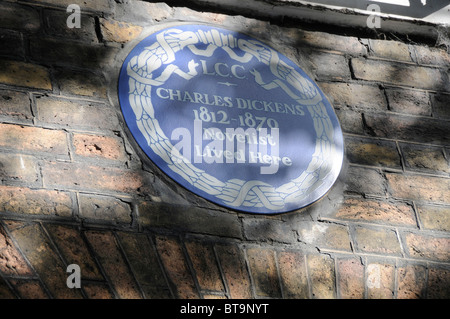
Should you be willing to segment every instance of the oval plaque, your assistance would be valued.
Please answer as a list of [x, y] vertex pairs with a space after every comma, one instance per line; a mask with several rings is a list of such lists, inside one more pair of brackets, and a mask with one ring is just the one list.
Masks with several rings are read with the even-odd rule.
[[179, 24], [156, 32], [137, 43], [125, 59], [120, 72], [118, 84], [119, 101], [126, 124], [138, 144], [149, 158], [167, 175], [192, 192], [220, 205], [245, 212], [269, 214], [287, 212], [304, 207], [318, 200], [332, 187], [341, 169], [343, 157], [343, 138], [339, 123], [332, 107], [318, 86], [294, 63], [268, 45], [244, 34], [206, 25]]

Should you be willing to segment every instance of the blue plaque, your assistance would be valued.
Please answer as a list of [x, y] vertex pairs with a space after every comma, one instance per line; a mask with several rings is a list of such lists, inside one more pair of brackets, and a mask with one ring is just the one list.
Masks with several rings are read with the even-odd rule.
[[118, 98], [126, 124], [137, 143], [151, 160], [167, 175], [192, 192], [220, 205], [244, 212], [270, 214], [292, 211], [306, 206], [320, 199], [332, 187], [341, 169], [343, 158], [343, 138], [339, 123], [332, 107], [320, 89], [296, 64], [263, 42], [238, 32], [206, 25], [178, 24], [153, 33], [134, 46], [123, 62], [118, 81]]

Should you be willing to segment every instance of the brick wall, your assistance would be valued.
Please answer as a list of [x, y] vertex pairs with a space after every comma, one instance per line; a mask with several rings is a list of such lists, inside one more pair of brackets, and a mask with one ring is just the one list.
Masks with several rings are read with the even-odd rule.
[[[405, 43], [392, 39], [381, 39], [302, 29], [291, 25], [274, 25], [264, 20], [138, 1], [118, 1], [38, 0], [40, 1], [0, 1], [0, 228], [0, 298], [400, 298], [450, 298], [450, 85], [449, 78], [450, 56], [444, 49], [414, 42]], [[174, 20], [199, 21], [235, 28], [271, 43], [310, 73], [333, 103], [344, 131], [346, 158], [344, 171], [337, 184], [324, 199], [306, 210], [273, 216], [250, 215], [224, 209], [191, 194], [143, 163], [127, 137], [108, 95], [108, 84], [122, 48], [149, 26]], [[66, 28], [66, 6], [77, 2], [82, 8], [81, 29]], [[78, 264], [81, 269], [81, 289], [69, 289], [66, 285], [68, 264]]]

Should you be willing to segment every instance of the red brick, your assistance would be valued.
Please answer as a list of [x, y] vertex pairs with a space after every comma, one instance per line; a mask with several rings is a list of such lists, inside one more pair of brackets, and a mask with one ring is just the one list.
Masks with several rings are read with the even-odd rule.
[[51, 90], [52, 86], [50, 76], [48, 69], [42, 66], [34, 64], [24, 62], [16, 61], [0, 60], [0, 68], [2, 71], [0, 74], [0, 83], [9, 85], [26, 87], [38, 89]]
[[429, 270], [427, 289], [427, 299], [448, 299], [450, 296], [450, 270], [445, 268], [431, 267]]
[[79, 289], [69, 289], [66, 284], [67, 277], [66, 268], [63, 262], [54, 250], [52, 245], [49, 239], [39, 224], [35, 223], [36, 224], [24, 225], [23, 227], [12, 230], [10, 230], [18, 245], [25, 255], [32, 266], [36, 271], [54, 298], [62, 299], [65, 298], [82, 298], [81, 294]]
[[18, 279], [16, 280], [12, 279], [14, 280], [10, 280], [11, 283], [19, 294], [22, 299], [47, 299], [49, 298], [39, 281], [35, 280], [22, 280]]
[[246, 250], [250, 269], [255, 287], [255, 291], [257, 295], [267, 297], [281, 297], [281, 293], [276, 262], [273, 250], [256, 248], [251, 248]]
[[352, 59], [351, 64], [355, 77], [362, 80], [373, 81], [425, 89], [450, 91], [450, 86], [447, 75], [443, 72], [445, 71], [439, 69], [400, 63], [392, 63], [384, 61], [365, 59]]
[[76, 154], [82, 156], [96, 158], [102, 158], [106, 159], [115, 160], [126, 161], [126, 155], [124, 146], [122, 140], [116, 137], [104, 136], [93, 135], [85, 134], [79, 134], [75, 133], [73, 136], [73, 142]]
[[366, 199], [348, 198], [340, 208], [335, 216], [341, 219], [348, 220], [381, 224], [417, 227], [417, 223], [415, 219], [415, 215], [412, 206], [403, 203], [387, 202]]
[[336, 277], [335, 273], [334, 260], [330, 256], [326, 255], [307, 255], [307, 261], [308, 273], [310, 278], [312, 298], [317, 299], [332, 299], [336, 298]]
[[426, 269], [424, 266], [416, 265], [406, 265], [406, 266], [398, 268], [398, 280], [397, 299], [422, 299], [425, 297], [426, 283]]
[[127, 192], [136, 193], [144, 184], [144, 175], [134, 171], [123, 169], [100, 167], [87, 165], [80, 163], [47, 162], [42, 169], [44, 184], [49, 187], [56, 186], [72, 189], [88, 190], [108, 192]]
[[199, 297], [194, 281], [191, 275], [179, 241], [174, 238], [159, 236], [157, 235], [156, 242], [157, 249], [167, 273], [170, 281], [176, 293], [176, 298], [187, 299], [195, 299]]
[[93, 258], [89, 252], [89, 250], [79, 231], [74, 228], [66, 226], [47, 223], [45, 227], [55, 244], [57, 245], [58, 249], [68, 264], [76, 264], [80, 266], [81, 278], [83, 279], [98, 280], [102, 280], [104, 279], [99, 270]]
[[17, 297], [9, 287], [6, 282], [1, 276], [0, 279], [0, 299], [16, 299]]
[[86, 294], [87, 298], [92, 299], [115, 299], [113, 293], [109, 290], [108, 285], [104, 283], [99, 283], [90, 282], [86, 283], [83, 283], [83, 288]]
[[120, 127], [119, 125], [117, 116], [113, 109], [101, 104], [85, 101], [58, 99], [47, 97], [36, 97], [36, 105], [38, 113], [37, 118], [40, 122], [51, 124], [55, 124], [64, 127], [71, 127], [77, 129], [116, 130]]
[[278, 253], [278, 263], [280, 270], [280, 276], [283, 289], [283, 297], [289, 299], [309, 299], [309, 292], [305, 256], [301, 253], [297, 251], [287, 251]]
[[72, 216], [72, 199], [68, 193], [54, 190], [36, 190], [23, 187], [1, 186], [0, 184], [0, 210], [19, 214], [34, 215], [49, 215], [67, 217]]
[[29, 96], [25, 93], [7, 90], [0, 90], [0, 116], [3, 116], [16, 119], [31, 120], [33, 116], [32, 116]]
[[40, 28], [40, 18], [38, 10], [30, 6], [26, 6], [18, 5], [14, 3], [5, 2], [0, 4], [0, 19], [2, 28], [9, 29], [15, 29], [27, 32], [36, 33]]
[[356, 245], [356, 250], [359, 252], [370, 253], [384, 255], [388, 255], [401, 256], [401, 249], [400, 244], [397, 238], [395, 231], [389, 229], [379, 228], [372, 228], [357, 226], [354, 234]]
[[367, 264], [366, 275], [367, 293], [369, 299], [394, 299], [395, 275], [395, 266], [390, 264], [384, 263], [374, 263]]
[[221, 292], [225, 290], [223, 286], [221, 277], [220, 272], [218, 268], [214, 252], [211, 246], [205, 243], [195, 242], [186, 242], [185, 245], [191, 261], [193, 265], [200, 288], [206, 290], [219, 291]]
[[32, 271], [26, 262], [22, 255], [18, 250], [1, 225], [0, 226], [0, 273], [7, 275], [28, 276], [32, 275]]
[[113, 234], [107, 231], [87, 231], [85, 234], [90, 244], [97, 255], [101, 265], [113, 286], [119, 298], [126, 299], [141, 299], [141, 294], [132, 274], [131, 274], [125, 259], [124, 259]]
[[410, 257], [420, 259], [432, 260], [446, 262], [450, 259], [450, 252], [448, 248], [450, 245], [450, 239], [445, 237], [441, 237], [422, 234], [410, 233], [405, 234], [405, 241], [406, 245], [405, 249]]
[[36, 152], [68, 157], [68, 150], [66, 134], [65, 132], [57, 130], [52, 130], [34, 127], [30, 127], [7, 124], [0, 124], [0, 147], [7, 149], [14, 149], [33, 153]]
[[450, 119], [450, 109], [448, 106], [450, 103], [450, 94], [438, 93], [434, 94], [431, 94], [431, 103], [434, 117], [442, 119]]
[[359, 258], [339, 258], [337, 262], [337, 273], [339, 292], [339, 297], [345, 299], [364, 299], [364, 266], [361, 262]]
[[237, 246], [231, 245], [224, 245], [220, 244], [215, 246], [218, 258], [229, 293], [232, 299], [248, 299], [252, 298], [251, 286], [249, 276], [245, 262], [243, 253]]
[[446, 203], [450, 203], [450, 179], [431, 176], [398, 174], [392, 173], [387, 173], [386, 177], [388, 181], [392, 196], [398, 198], [428, 201]]

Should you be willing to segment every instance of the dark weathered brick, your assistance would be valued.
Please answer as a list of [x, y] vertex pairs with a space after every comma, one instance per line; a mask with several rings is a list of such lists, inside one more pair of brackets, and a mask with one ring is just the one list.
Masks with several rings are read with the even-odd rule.
[[426, 143], [446, 145], [450, 144], [450, 126], [447, 121], [440, 121], [435, 119], [423, 117], [405, 116], [398, 114], [368, 113], [364, 113], [364, 120], [366, 127], [370, 135], [379, 137]]
[[395, 143], [394, 142], [371, 139], [361, 138], [346, 136], [345, 139], [345, 148], [348, 159], [352, 163], [367, 165], [397, 168], [401, 168], [401, 163], [400, 156]]
[[21, 92], [6, 90], [0, 90], [0, 117], [3, 116], [16, 119], [27, 120], [31, 120], [33, 116], [31, 112], [30, 101], [28, 94]]
[[436, 147], [405, 143], [400, 143], [401, 150], [403, 155], [404, 159], [405, 166], [407, 170], [418, 171], [429, 173], [446, 175], [450, 173], [450, 166], [448, 160], [445, 158], [444, 149], [440, 147]]
[[32, 7], [20, 5], [13, 3], [3, 2], [5, 3], [0, 3], [0, 19], [2, 28], [19, 30], [27, 32], [33, 33], [37, 32], [40, 28], [40, 18], [38, 10]]
[[196, 208], [183, 205], [169, 205], [161, 203], [157, 204], [149, 202], [143, 202], [139, 207], [139, 217], [143, 226], [152, 227], [168, 227], [196, 233], [202, 233], [235, 238], [242, 238], [241, 226], [238, 217], [234, 214], [223, 212]]
[[180, 244], [177, 239], [169, 237], [157, 236], [156, 241], [157, 249], [167, 273], [173, 290], [175, 290], [176, 296], [177, 298], [188, 299], [194, 299], [199, 297], [194, 281], [190, 272]]
[[87, 231], [85, 234], [89, 242], [99, 259], [101, 265], [113, 286], [119, 298], [128, 299], [138, 299], [142, 298], [141, 294], [132, 274], [127, 264], [120, 251], [113, 233], [106, 231]]
[[386, 192], [384, 183], [385, 184], [383, 175], [378, 171], [374, 169], [365, 168], [356, 166], [350, 166], [347, 173], [346, 180], [346, 191], [350, 193], [355, 193], [359, 194], [368, 195], [384, 196]]
[[85, 14], [80, 14], [80, 27], [70, 28], [67, 25], [67, 20], [70, 14], [64, 11], [54, 10], [44, 10], [44, 26], [47, 34], [58, 37], [62, 37], [66, 39], [70, 39], [89, 42], [94, 43], [98, 42], [95, 29], [95, 24], [94, 17], [89, 16]]
[[434, 94], [431, 94], [431, 103], [434, 117], [442, 119], [450, 119], [450, 94], [438, 93]]
[[11, 284], [18, 293], [22, 299], [46, 299], [50, 298], [38, 280], [24, 280], [18, 279], [16, 280], [10, 280]]
[[40, 65], [33, 64], [19, 61], [15, 61], [11, 60], [1, 59], [0, 62], [0, 68], [2, 71], [0, 74], [0, 83], [8, 85], [18, 86], [32, 88], [47, 90], [52, 90], [52, 85], [48, 69]]
[[[108, 66], [112, 63], [115, 56], [118, 50], [117, 48], [108, 47], [98, 44], [81, 43], [77, 41], [73, 41], [71, 42], [63, 38], [59, 39], [53, 38], [43, 38], [38, 37], [30, 39], [30, 53], [32, 60], [41, 63], [49, 64], [53, 66], [63, 66], [73, 65], [86, 68], [99, 70]], [[47, 49], [52, 46], [52, 50]]]
[[244, 233], [246, 238], [249, 240], [267, 241], [268, 240], [280, 242], [284, 242], [288, 243], [296, 241], [295, 231], [290, 224], [282, 221], [270, 219], [260, 218], [245, 218], [243, 221]]
[[250, 279], [245, 262], [243, 251], [238, 248], [237, 246], [229, 244], [217, 244], [215, 247], [223, 275], [225, 281], [231, 298], [234, 299], [248, 299], [252, 297], [252, 295]]
[[399, 112], [412, 115], [419, 115], [430, 116], [432, 112], [431, 109], [430, 100], [427, 92], [423, 91], [415, 90], [401, 89], [386, 89], [386, 93], [389, 105], [389, 109], [395, 112]]
[[431, 266], [428, 273], [427, 294], [427, 299], [448, 299], [450, 295], [450, 269], [446, 268], [440, 268], [435, 266]]
[[216, 291], [224, 291], [224, 287], [222, 281], [219, 269], [216, 260], [214, 252], [211, 246], [206, 243], [199, 242], [195, 241], [189, 241], [185, 243], [186, 248], [196, 274], [197, 280], [201, 289]]
[[171, 295], [162, 270], [159, 265], [158, 259], [155, 248], [146, 235], [129, 232], [120, 232], [118, 234], [121, 244], [136, 278], [136, 279], [144, 292], [146, 298], [167, 298]]
[[278, 272], [275, 258], [274, 251], [270, 249], [250, 248], [246, 250], [250, 269], [255, 287], [255, 291], [257, 295], [261, 296], [277, 298], [281, 297], [281, 290], [278, 278]]

